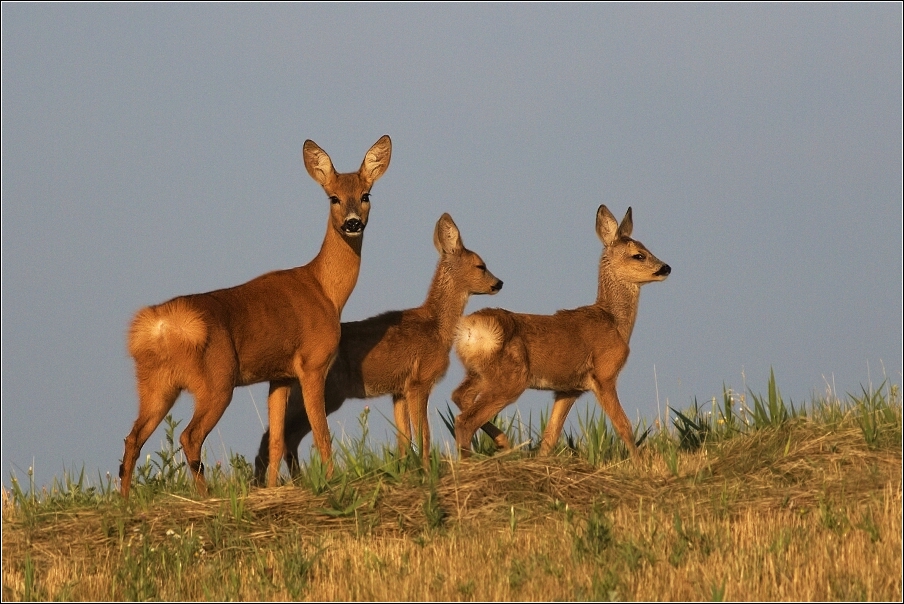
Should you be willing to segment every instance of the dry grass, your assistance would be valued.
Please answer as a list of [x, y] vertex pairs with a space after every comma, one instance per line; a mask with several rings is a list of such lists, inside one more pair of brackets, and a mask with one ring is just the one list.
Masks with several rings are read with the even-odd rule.
[[902, 600], [902, 460], [900, 443], [885, 449], [869, 448], [857, 428], [830, 428], [805, 420], [793, 420], [780, 428], [762, 430], [677, 456], [677, 466], [648, 446], [642, 468], [624, 462], [599, 469], [571, 456], [540, 458], [515, 453], [467, 462], [444, 462], [442, 476], [433, 484], [415, 471], [396, 482], [373, 476], [333, 486], [321, 495], [294, 486], [253, 490], [245, 497], [202, 500], [162, 495], [144, 507], [111, 496], [106, 504], [45, 510], [28, 517], [5, 500], [3, 515], [3, 600], [42, 599], [94, 600], [155, 599], [508, 601], [513, 600]]

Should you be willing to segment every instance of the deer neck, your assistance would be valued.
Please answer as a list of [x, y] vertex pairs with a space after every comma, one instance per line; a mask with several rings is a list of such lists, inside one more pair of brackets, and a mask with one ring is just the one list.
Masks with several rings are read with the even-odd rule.
[[603, 256], [600, 265], [597, 304], [612, 314], [616, 321], [616, 326], [626, 343], [630, 341], [637, 314], [639, 299], [640, 285], [620, 280], [611, 267], [607, 257]]
[[468, 292], [456, 286], [450, 267], [440, 263], [437, 268], [425, 301], [422, 306], [437, 323], [440, 340], [450, 346], [454, 338], [456, 328], [469, 298]]
[[340, 234], [332, 225], [328, 224], [326, 235], [319, 253], [309, 264], [314, 276], [320, 283], [326, 295], [333, 303], [337, 309], [341, 313], [356, 284], [360, 269], [363, 235], [352, 238]]

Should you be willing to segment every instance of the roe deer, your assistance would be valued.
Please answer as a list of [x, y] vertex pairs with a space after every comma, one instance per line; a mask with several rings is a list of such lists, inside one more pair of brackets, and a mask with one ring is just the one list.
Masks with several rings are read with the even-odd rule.
[[[355, 286], [360, 268], [363, 233], [368, 221], [370, 188], [388, 167], [391, 153], [391, 139], [384, 135], [369, 149], [357, 173], [337, 174], [328, 155], [310, 139], [303, 144], [303, 160], [309, 175], [322, 186], [331, 204], [325, 238], [318, 254], [305, 266], [270, 272], [235, 287], [180, 297], [138, 311], [129, 329], [128, 348], [135, 361], [140, 412], [127, 439], [120, 472], [122, 496], [128, 497], [132, 475], [140, 449], [172, 407], [183, 388], [195, 397], [194, 415], [179, 439], [200, 495], [208, 494], [201, 462], [201, 445], [229, 405], [235, 387], [279, 379], [297, 378], [305, 394], [305, 406], [313, 428], [316, 446], [327, 463], [332, 455], [323, 394], [326, 374], [339, 346], [341, 312]], [[281, 439], [285, 408], [268, 400], [270, 424], [281, 428], [273, 432]], [[269, 485], [276, 485], [276, 473], [271, 474]]]
[[[458, 229], [449, 214], [443, 214], [435, 225], [434, 242], [440, 258], [425, 302], [418, 308], [388, 312], [360, 321], [342, 323], [339, 351], [326, 379], [325, 400], [327, 414], [336, 411], [348, 398], [363, 399], [392, 394], [395, 423], [398, 431], [400, 453], [404, 451], [413, 434], [420, 437], [418, 443], [424, 461], [429, 454], [428, 397], [434, 386], [446, 374], [456, 327], [471, 294], [496, 294], [504, 284], [488, 271], [481, 257], [464, 246]], [[292, 473], [297, 472], [299, 466], [297, 449], [301, 440], [311, 429], [299, 389], [293, 383], [285, 417], [285, 459]], [[264, 433], [255, 462], [255, 477], [261, 482], [270, 460], [277, 459], [268, 445], [269, 435]]]
[[[638, 457], [631, 425], [620, 404], [616, 391], [616, 380], [628, 357], [628, 345], [636, 318], [640, 286], [649, 282], [665, 280], [672, 268], [652, 255], [644, 245], [630, 237], [633, 226], [631, 207], [620, 225], [605, 205], [600, 205], [596, 218], [596, 231], [604, 246], [599, 265], [597, 301], [593, 304], [548, 315], [520, 314], [501, 309], [483, 309], [461, 319], [456, 340], [456, 351], [466, 370], [465, 378], [451, 396], [461, 412], [454, 422], [456, 443], [463, 458], [470, 456], [471, 439], [478, 428], [516, 399], [528, 388], [554, 391], [555, 403], [540, 445], [540, 454], [548, 454], [558, 440], [566, 417], [575, 400], [584, 392], [592, 390], [633, 457]], [[497, 445], [507, 449], [508, 439], [496, 428], [493, 435]]]

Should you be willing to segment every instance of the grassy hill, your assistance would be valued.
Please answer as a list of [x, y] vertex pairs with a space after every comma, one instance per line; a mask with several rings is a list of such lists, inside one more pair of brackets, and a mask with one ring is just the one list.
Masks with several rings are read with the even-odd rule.
[[66, 476], [40, 492], [14, 481], [12, 491], [3, 493], [2, 600], [496, 600], [902, 600], [902, 410], [899, 388], [886, 386], [843, 401], [818, 400], [798, 409], [784, 402], [771, 380], [767, 396], [725, 394], [722, 401], [673, 412], [670, 426], [638, 427], [643, 462], [635, 466], [605, 420], [585, 417], [577, 434], [566, 435], [556, 456], [541, 458], [532, 453], [539, 430], [507, 422], [512, 442], [526, 442], [521, 449], [495, 454], [485, 439], [474, 443], [483, 454], [465, 462], [433, 450], [431, 467], [421, 470], [417, 454], [399, 459], [388, 444], [372, 445], [365, 434], [359, 441], [340, 443], [336, 475], [328, 481], [315, 457], [290, 484], [274, 489], [253, 487], [249, 462], [236, 455], [229, 468], [209, 468], [210, 499], [198, 500], [172, 439], [177, 427], [169, 421], [169, 444], [141, 467], [129, 502], [120, 499], [113, 481], [90, 486], [83, 477]]

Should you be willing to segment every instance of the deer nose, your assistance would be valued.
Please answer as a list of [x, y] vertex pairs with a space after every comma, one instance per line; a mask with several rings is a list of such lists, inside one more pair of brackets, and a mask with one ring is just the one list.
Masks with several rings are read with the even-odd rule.
[[351, 218], [346, 220], [342, 226], [342, 230], [347, 233], [361, 233], [364, 229], [365, 225], [360, 219], [356, 218]]
[[501, 280], [497, 280], [496, 284], [490, 287], [493, 292], [497, 292], [502, 289], [503, 285], [503, 281]]
[[654, 272], [654, 276], [667, 276], [671, 273], [671, 269], [669, 265], [668, 264], [664, 264], [655, 274]]

